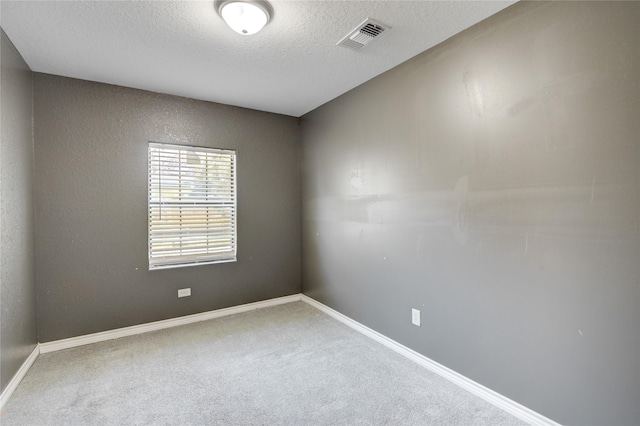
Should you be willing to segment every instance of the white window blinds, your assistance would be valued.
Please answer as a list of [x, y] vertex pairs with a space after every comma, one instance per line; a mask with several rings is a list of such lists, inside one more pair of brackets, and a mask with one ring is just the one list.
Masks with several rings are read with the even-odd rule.
[[149, 269], [157, 269], [236, 260], [236, 158], [235, 151], [149, 143], [148, 153], [149, 231]]

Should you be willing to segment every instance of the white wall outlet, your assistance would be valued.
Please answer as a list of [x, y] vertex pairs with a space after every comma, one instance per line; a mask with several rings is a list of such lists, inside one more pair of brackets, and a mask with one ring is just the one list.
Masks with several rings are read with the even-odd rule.
[[178, 290], [178, 298], [191, 296], [191, 288], [184, 288]]
[[412, 324], [416, 325], [417, 326], [421, 326], [421, 314], [420, 310], [414, 309], [412, 309]]

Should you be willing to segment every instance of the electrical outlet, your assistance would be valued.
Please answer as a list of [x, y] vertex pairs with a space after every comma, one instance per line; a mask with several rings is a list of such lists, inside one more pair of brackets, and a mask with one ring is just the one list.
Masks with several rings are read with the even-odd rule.
[[179, 298], [191, 296], [191, 289], [189, 288], [178, 289], [178, 296]]
[[412, 309], [412, 324], [417, 326], [421, 326], [421, 314], [420, 310], [414, 309]]

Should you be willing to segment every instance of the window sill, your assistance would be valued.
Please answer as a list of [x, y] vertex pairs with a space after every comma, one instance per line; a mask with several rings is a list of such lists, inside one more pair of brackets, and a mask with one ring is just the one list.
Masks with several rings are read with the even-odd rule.
[[211, 260], [198, 262], [183, 263], [159, 265], [149, 266], [149, 271], [150, 271], [179, 268], [196, 266], [203, 265], [208, 265], [215, 264], [236, 262], [238, 258], [234, 257], [232, 258], [215, 260]]

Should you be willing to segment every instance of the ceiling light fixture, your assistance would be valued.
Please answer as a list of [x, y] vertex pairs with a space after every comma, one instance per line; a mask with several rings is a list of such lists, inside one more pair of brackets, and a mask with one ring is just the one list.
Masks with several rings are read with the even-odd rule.
[[243, 35], [251, 35], [260, 31], [271, 19], [273, 14], [273, 10], [270, 4], [264, 0], [215, 0], [215, 8], [219, 15], [224, 19], [228, 26], [236, 32]]

